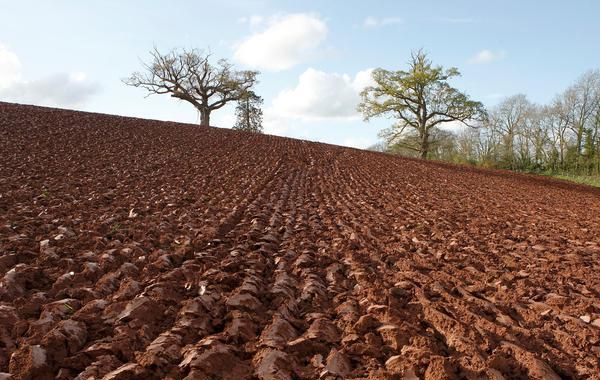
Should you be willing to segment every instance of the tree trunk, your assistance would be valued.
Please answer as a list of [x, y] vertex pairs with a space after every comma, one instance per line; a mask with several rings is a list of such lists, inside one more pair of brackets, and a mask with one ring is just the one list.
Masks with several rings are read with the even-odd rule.
[[200, 110], [199, 109], [201, 118], [200, 125], [203, 126], [210, 126], [210, 110]]
[[420, 158], [424, 159], [428, 159], [429, 147], [429, 133], [425, 130], [422, 134], [421, 138], [420, 157]]
[[508, 162], [510, 171], [511, 170], [515, 170], [515, 166], [514, 163], [515, 159], [514, 146], [514, 135], [511, 129], [508, 133], [507, 135], [506, 152], [506, 158]]
[[250, 100], [249, 96], [246, 100], [246, 105], [245, 109], [246, 115], [246, 126], [247, 130], [251, 130], [250, 125]]

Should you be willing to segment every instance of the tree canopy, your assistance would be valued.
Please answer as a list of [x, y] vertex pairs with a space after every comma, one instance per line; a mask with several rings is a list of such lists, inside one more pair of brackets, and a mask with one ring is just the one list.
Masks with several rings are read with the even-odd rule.
[[[372, 75], [375, 85], [365, 88], [361, 94], [362, 100], [357, 109], [362, 112], [365, 120], [380, 116], [388, 116], [398, 120], [388, 131], [385, 136], [390, 144], [402, 144], [405, 148], [417, 151], [422, 158], [427, 158], [434, 142], [432, 130], [447, 122], [458, 122], [470, 126], [486, 118], [486, 113], [482, 103], [470, 100], [468, 96], [449, 85], [448, 80], [461, 74], [456, 68], [445, 69], [440, 66], [434, 66], [423, 51], [412, 52], [408, 70], [391, 71], [380, 68], [374, 70]], [[408, 131], [412, 131], [411, 138], [406, 139]]]

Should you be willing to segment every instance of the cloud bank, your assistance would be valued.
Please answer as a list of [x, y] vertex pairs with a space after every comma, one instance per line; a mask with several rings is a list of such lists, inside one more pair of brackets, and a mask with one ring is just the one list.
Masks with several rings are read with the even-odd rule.
[[299, 13], [274, 18], [268, 23], [268, 27], [262, 31], [252, 34], [235, 47], [234, 59], [240, 63], [249, 67], [266, 70], [279, 71], [288, 69], [308, 59], [313, 56], [327, 36], [328, 30], [326, 23], [318, 15]]
[[280, 92], [273, 101], [273, 107], [276, 113], [288, 117], [307, 120], [314, 119], [339, 118], [358, 118], [356, 107], [360, 100], [360, 92], [367, 86], [372, 84], [371, 69], [360, 71], [353, 78], [347, 74], [327, 73], [310, 67], [300, 75], [297, 85], [293, 88]]
[[52, 106], [65, 107], [79, 106], [85, 103], [94, 95], [98, 92], [99, 88], [95, 83], [89, 82], [83, 74], [79, 73], [68, 74], [66, 73], [58, 73], [44, 78], [30, 81], [17, 81], [7, 88], [0, 90], [0, 96], [9, 100], [21, 103]]
[[9, 86], [20, 79], [21, 69], [21, 65], [20, 61], [15, 53], [11, 51], [4, 45], [0, 44], [0, 90]]
[[0, 100], [20, 103], [62, 107], [71, 107], [81, 105], [88, 101], [90, 97], [97, 93], [99, 89], [98, 85], [88, 80], [84, 73], [57, 73], [40, 79], [30, 80], [22, 80], [22, 65], [17, 55], [4, 46], [0, 44]]

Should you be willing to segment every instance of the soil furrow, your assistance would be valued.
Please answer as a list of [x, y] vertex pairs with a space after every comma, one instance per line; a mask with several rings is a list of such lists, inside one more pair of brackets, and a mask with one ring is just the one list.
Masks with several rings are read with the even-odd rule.
[[0, 378], [33, 379], [411, 379], [600, 379], [600, 197], [600, 190], [524, 175], [429, 162], [297, 140], [182, 124], [0, 103], [0, 135], [3, 150], [0, 160]]

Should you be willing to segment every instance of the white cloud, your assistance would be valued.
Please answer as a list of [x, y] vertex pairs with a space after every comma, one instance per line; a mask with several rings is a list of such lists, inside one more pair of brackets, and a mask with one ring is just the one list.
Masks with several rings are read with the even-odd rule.
[[506, 56], [506, 52], [502, 50], [496, 51], [485, 49], [480, 51], [470, 58], [468, 62], [471, 64], [485, 64], [500, 60]]
[[361, 71], [353, 78], [346, 74], [328, 73], [310, 68], [300, 75], [296, 88], [281, 91], [273, 101], [273, 107], [276, 113], [286, 117], [304, 119], [304, 120], [334, 118], [350, 118], [355, 119], [359, 116], [356, 109], [360, 99], [359, 94], [366, 86], [372, 84], [371, 69]]
[[83, 104], [94, 94], [98, 91], [98, 86], [87, 79], [86, 74], [81, 72], [67, 73], [58, 73], [41, 79], [29, 80], [22, 79], [21, 65], [17, 55], [0, 44], [0, 99], [13, 102], [51, 106], [77, 106]]
[[264, 109], [263, 112], [263, 125], [264, 133], [282, 136], [288, 136], [293, 130], [297, 129], [297, 125], [292, 125], [291, 120], [283, 116], [276, 110], [271, 106]]
[[367, 28], [374, 27], [378, 25], [378, 20], [375, 18], [371, 16], [367, 16], [363, 22], [363, 26]]
[[375, 85], [372, 75], [373, 70], [374, 69], [371, 68], [360, 71], [356, 74], [352, 84], [353, 89], [359, 94], [364, 89], [369, 86]]
[[235, 47], [234, 58], [239, 62], [250, 67], [278, 71], [288, 69], [310, 58], [326, 38], [328, 31], [326, 23], [317, 15], [300, 13], [277, 17], [269, 21], [269, 25], [265, 30], [253, 34], [244, 40]]
[[[222, 128], [232, 128], [236, 121], [235, 111], [233, 105], [228, 105], [221, 109], [216, 112], [211, 113], [211, 125]], [[200, 122], [198, 114], [198, 122]]]
[[65, 107], [82, 105], [93, 95], [98, 92], [98, 86], [94, 83], [89, 82], [82, 73], [66, 74], [68, 73], [59, 73], [44, 78], [30, 81], [19, 81], [14, 83], [8, 87], [0, 90], [0, 95], [4, 99], [21, 103], [51, 106], [61, 106]]
[[15, 53], [11, 51], [6, 47], [0, 43], [0, 89], [5, 88], [9, 86], [20, 79], [21, 67], [20, 61]]
[[399, 24], [403, 23], [403, 19], [398, 17], [394, 17], [378, 18], [371, 16], [369, 16], [364, 19], [363, 23], [363, 27], [368, 28], [372, 28], [392, 25]]

